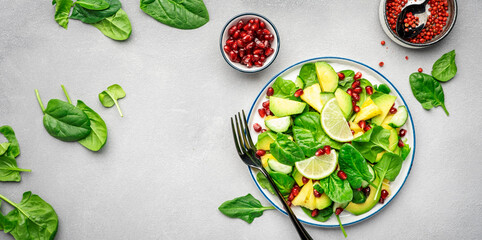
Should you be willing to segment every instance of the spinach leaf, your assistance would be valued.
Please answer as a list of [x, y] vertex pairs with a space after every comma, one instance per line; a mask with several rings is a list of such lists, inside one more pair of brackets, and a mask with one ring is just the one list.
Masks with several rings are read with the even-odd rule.
[[320, 184], [323, 189], [325, 194], [333, 201], [339, 203], [346, 203], [352, 200], [353, 198], [353, 191], [348, 181], [340, 179], [337, 175], [335, 170], [335, 172], [325, 178], [320, 180]]
[[342, 144], [338, 142], [331, 139], [324, 131], [321, 127], [320, 113], [314, 112], [305, 112], [296, 117], [294, 121], [293, 134], [296, 141], [300, 146], [307, 157], [313, 156], [317, 149], [326, 145], [328, 145], [335, 149], [340, 149]]
[[294, 166], [295, 162], [304, 160], [305, 155], [300, 147], [294, 142], [289, 139], [288, 136], [280, 133], [278, 133], [275, 141], [270, 144], [270, 149], [271, 153], [279, 162], [290, 166]]
[[387, 94], [389, 94], [391, 91], [387, 84], [378, 84], [380, 85], [375, 85], [374, 88], [374, 90]]
[[256, 176], [256, 178], [258, 182], [261, 187], [268, 190], [271, 194], [275, 194], [275, 191], [272, 186], [269, 182], [267, 178], [260, 172], [258, 172]]
[[452, 79], [455, 75], [457, 71], [457, 67], [455, 61], [455, 50], [453, 50], [447, 53], [446, 53], [433, 64], [432, 71], [432, 76], [439, 81], [446, 82]]
[[103, 10], [109, 8], [110, 4], [104, 0], [78, 0], [74, 3], [86, 9], [93, 10]]
[[58, 0], [54, 3], [55, 5], [55, 14], [54, 16], [57, 23], [64, 28], [67, 29], [68, 23], [68, 19], [73, 2], [72, 0]]
[[383, 179], [387, 179], [390, 181], [394, 181], [395, 179], [398, 175], [402, 166], [402, 162], [403, 162], [402, 158], [398, 155], [393, 153], [388, 152], [384, 154], [383, 155], [380, 161], [375, 165], [374, 164], [374, 169], [379, 177], [380, 179], [377, 189], [376, 194], [374, 199], [377, 199], [378, 192], [380, 191], [383, 181]]
[[294, 94], [297, 90], [295, 83], [289, 80], [286, 80], [280, 77], [278, 77], [275, 81], [272, 86], [274, 92], [273, 96], [288, 99], [297, 101], [301, 101], [300, 98], [294, 97]]
[[31, 170], [27, 169], [21, 169], [17, 167], [17, 163], [15, 159], [15, 158], [7, 156], [0, 156], [0, 181], [9, 181], [20, 182], [21, 179], [20, 172], [31, 172]]
[[409, 154], [411, 150], [410, 146], [408, 145], [410, 144], [405, 143], [403, 147], [401, 149], [400, 155], [403, 161], [406, 159]]
[[444, 110], [448, 117], [449, 113], [446, 108], [444, 102], [444, 94], [443, 89], [439, 82], [435, 80], [432, 76], [422, 73], [415, 72], [411, 74], [409, 79], [412, 91], [415, 97], [421, 104], [424, 109], [428, 110], [432, 108], [437, 106], [441, 106]]
[[0, 127], [0, 133], [3, 134], [10, 144], [10, 145], [4, 154], [9, 157], [13, 158], [17, 157], [20, 153], [20, 150], [18, 141], [15, 135], [14, 131], [10, 126], [6, 125]]
[[303, 211], [304, 212], [311, 218], [315, 220], [320, 222], [324, 222], [328, 220], [332, 215], [333, 214], [333, 210], [332, 206], [330, 206], [319, 211], [317, 217], [313, 217], [311, 216], [312, 210], [308, 209], [304, 207], [301, 207]]
[[377, 154], [383, 151], [387, 151], [390, 152], [389, 147], [389, 143], [390, 131], [380, 126], [376, 126], [371, 129], [360, 136], [356, 138], [352, 141], [352, 145], [368, 160], [373, 163], [377, 162], [376, 161]]
[[344, 171], [347, 175], [347, 179], [352, 187], [352, 188], [356, 189], [361, 187], [363, 181], [371, 182], [374, 176], [369, 170], [368, 164], [362, 154], [355, 149], [352, 145], [348, 144], [344, 144], [341, 148], [338, 161], [339, 163], [340, 169]]
[[130, 36], [132, 31], [131, 24], [127, 15], [121, 8], [115, 14], [100, 21], [96, 23], [91, 24], [98, 29], [106, 36], [112, 39], [120, 41], [127, 40]]
[[[58, 217], [51, 205], [46, 202], [37, 195], [35, 195], [30, 192], [24, 192], [21, 203], [14, 203], [0, 194], [0, 199], [2, 199], [14, 207], [14, 209], [5, 216], [0, 213], [1, 218], [3, 218], [3, 229], [5, 233], [10, 233], [16, 240], [54, 240], [58, 227]], [[0, 229], [2, 229], [2, 224], [0, 224]]]
[[193, 29], [201, 27], [209, 21], [209, 14], [202, 0], [191, 0], [187, 1], [171, 0], [140, 0], [140, 7], [144, 12], [160, 22], [169, 26], [181, 29]]
[[365, 202], [367, 197], [366, 196], [363, 191], [354, 191], [353, 194], [353, 198], [352, 202], [355, 203], [360, 204]]
[[48, 103], [47, 107], [44, 111], [43, 123], [45, 128], [50, 135], [54, 137], [63, 141], [77, 141], [86, 137], [90, 134], [91, 130], [90, 125], [90, 121], [87, 115], [83, 111], [76, 107], [66, 102], [56, 99], [51, 99]]
[[295, 125], [292, 129], [293, 133], [293, 136], [297, 144], [299, 145], [303, 152], [306, 157], [310, 157], [314, 155], [318, 149], [323, 147], [325, 145], [323, 145], [315, 140], [314, 133], [306, 129], [296, 126]]
[[299, 73], [299, 77], [303, 80], [304, 84], [304, 88], [306, 88], [319, 82], [317, 77], [316, 72], [315, 64], [313, 63], [305, 63], [301, 68]]
[[92, 130], [90, 134], [86, 137], [78, 141], [81, 144], [88, 149], [94, 151], [99, 151], [105, 144], [107, 140], [107, 127], [100, 115], [90, 108], [83, 102], [79, 99], [77, 102], [77, 107], [85, 113], [88, 117], [90, 121], [90, 127]]
[[227, 201], [221, 204], [218, 209], [220, 211], [225, 215], [232, 218], [239, 218], [251, 224], [255, 218], [262, 216], [263, 212], [270, 209], [275, 209], [273, 206], [265, 207], [261, 205], [260, 201], [254, 198], [250, 193], [245, 196], [236, 198], [232, 200]]
[[295, 180], [290, 176], [282, 173], [276, 172], [271, 172], [269, 173], [276, 185], [280, 191], [282, 195], [286, 196], [290, 194], [291, 190], [293, 187], [295, 183]]
[[125, 97], [127, 95], [126, 94], [120, 85], [116, 84], [114, 84], [110, 86], [106, 90], [100, 93], [99, 94], [99, 99], [103, 106], [106, 107], [111, 107], [115, 104], [121, 117], [123, 117], [123, 115], [119, 106], [117, 100]]
[[109, 7], [103, 10], [93, 10], [87, 9], [77, 4], [74, 4], [74, 7], [71, 15], [70, 18], [82, 21], [82, 22], [92, 24], [100, 21], [115, 14], [121, 7], [121, 2], [118, 0], [105, 0], [109, 5]]
[[343, 70], [339, 72], [342, 73], [346, 76], [345, 77], [344, 79], [339, 81], [338, 84], [340, 88], [344, 91], [346, 91], [349, 87], [350, 89], [353, 82], [354, 82], [354, 78], [355, 72], [351, 70]]
[[10, 143], [6, 142], [2, 143], [0, 145], [0, 156], [4, 154], [8, 149], [10, 145]]

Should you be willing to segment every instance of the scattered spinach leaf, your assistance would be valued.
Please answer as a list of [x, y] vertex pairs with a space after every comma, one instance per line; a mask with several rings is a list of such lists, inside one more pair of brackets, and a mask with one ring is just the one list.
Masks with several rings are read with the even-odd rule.
[[169, 26], [181, 29], [193, 29], [201, 27], [209, 21], [209, 14], [202, 0], [179, 1], [165, 0], [140, 0], [140, 7], [144, 12], [160, 22]]
[[432, 108], [437, 106], [441, 106], [444, 110], [448, 117], [449, 113], [446, 108], [444, 102], [444, 94], [443, 89], [439, 82], [435, 80], [432, 76], [422, 73], [415, 72], [410, 75], [409, 79], [412, 91], [415, 97], [421, 104], [424, 109], [428, 110]]
[[132, 30], [131, 24], [127, 15], [125, 11], [120, 8], [115, 14], [100, 21], [96, 23], [91, 24], [98, 29], [106, 36], [112, 39], [120, 41], [126, 40], [130, 37]]
[[120, 85], [116, 84], [114, 84], [110, 86], [106, 90], [100, 93], [99, 94], [99, 99], [103, 106], [106, 107], [111, 107], [115, 104], [121, 117], [123, 117], [123, 115], [117, 100], [125, 97], [127, 95], [126, 94]]
[[68, 19], [73, 2], [72, 0], [58, 0], [54, 2], [51, 3], [56, 5], [55, 6], [55, 13], [54, 18], [55, 16], [55, 21], [61, 26], [66, 29], [68, 25], [69, 19]]
[[7, 156], [0, 156], [0, 181], [9, 182], [20, 182], [21, 179], [20, 172], [31, 172], [31, 170], [27, 169], [21, 169], [17, 167], [17, 163], [15, 159], [15, 158]]
[[305, 63], [301, 68], [299, 73], [299, 77], [303, 80], [304, 84], [304, 88], [306, 88], [312, 85], [319, 83], [316, 73], [316, 68], [314, 63]]
[[10, 144], [10, 145], [4, 154], [12, 158], [16, 158], [20, 153], [20, 149], [19, 144], [14, 131], [10, 126], [6, 125], [0, 127], [0, 133], [3, 134]]
[[254, 198], [250, 193], [245, 196], [236, 198], [222, 203], [218, 209], [220, 211], [225, 215], [232, 218], [239, 218], [249, 223], [252, 223], [254, 219], [261, 216], [265, 210], [275, 209], [273, 206], [265, 207], [261, 205], [260, 201]]
[[387, 84], [378, 84], [380, 85], [375, 85], [374, 88], [374, 90], [387, 94], [389, 94], [391, 91]]
[[14, 203], [2, 195], [0, 195], [0, 199], [2, 199], [14, 207], [14, 209], [5, 216], [0, 213], [0, 231], [2, 228], [5, 233], [10, 233], [16, 240], [54, 240], [58, 227], [58, 217], [51, 205], [46, 202], [37, 195], [35, 195], [30, 192], [24, 192], [21, 203]]
[[110, 4], [104, 0], [78, 0], [74, 3], [86, 9], [93, 10], [103, 10], [109, 8]]
[[361, 187], [364, 180], [370, 182], [374, 178], [373, 174], [369, 170], [369, 166], [362, 154], [355, 149], [352, 145], [348, 144], [344, 144], [340, 150], [338, 162], [339, 162], [340, 169], [344, 171], [347, 175], [347, 179], [350, 184], [352, 188], [356, 189]]
[[298, 145], [298, 144], [290, 140], [287, 135], [282, 134], [278, 133], [275, 141], [270, 144], [270, 149], [271, 153], [279, 162], [290, 166], [294, 166], [295, 162], [304, 160], [305, 155], [302, 150]]
[[109, 5], [109, 7], [103, 10], [93, 10], [87, 9], [78, 4], [74, 4], [74, 7], [71, 14], [70, 18], [82, 21], [82, 22], [92, 24], [100, 21], [115, 14], [121, 7], [121, 2], [118, 0], [105, 0]]
[[389, 147], [389, 143], [390, 131], [380, 126], [376, 126], [371, 129], [360, 136], [356, 138], [352, 141], [352, 145], [368, 160], [372, 163], [375, 163], [376, 161], [377, 154], [383, 151], [389, 151], [390, 153]]
[[90, 121], [90, 127], [92, 130], [90, 134], [86, 137], [78, 141], [82, 145], [88, 149], [92, 151], [99, 151], [105, 144], [107, 140], [107, 127], [103, 119], [93, 110], [80, 100], [77, 100], [77, 108], [81, 109], [88, 117]]
[[320, 222], [324, 222], [328, 220], [333, 214], [333, 208], [334, 207], [330, 206], [319, 211], [317, 217], [313, 217], [311, 216], [312, 210], [308, 209], [304, 207], [301, 207], [304, 212], [311, 218], [315, 220]]
[[340, 179], [337, 175], [335, 170], [335, 172], [325, 178], [320, 180], [320, 184], [323, 189], [325, 194], [333, 201], [339, 203], [346, 203], [352, 200], [353, 198], [353, 191], [348, 181]]
[[261, 187], [268, 190], [271, 194], [275, 194], [275, 191], [272, 186], [269, 182], [267, 178], [260, 172], [258, 172], [256, 176], [257, 181]]
[[286, 196], [289, 195], [295, 183], [295, 180], [290, 176], [282, 173], [276, 172], [271, 172], [269, 173], [276, 185], [280, 191], [282, 195]]
[[433, 64], [432, 71], [432, 76], [437, 80], [442, 82], [446, 82], [452, 79], [455, 75], [457, 71], [457, 67], [455, 61], [455, 50], [453, 50], [447, 53], [446, 53]]
[[388, 152], [384, 154], [383, 155], [380, 161], [375, 165], [374, 164], [374, 169], [380, 179], [374, 199], [377, 199], [378, 195], [383, 183], [383, 179], [387, 179], [390, 181], [394, 181], [395, 179], [398, 175], [402, 166], [402, 162], [403, 162], [402, 158], [398, 155], [393, 153]]
[[4, 154], [8, 149], [10, 145], [10, 143], [8, 142], [3, 142], [5, 143], [1, 143], [0, 146], [0, 156]]

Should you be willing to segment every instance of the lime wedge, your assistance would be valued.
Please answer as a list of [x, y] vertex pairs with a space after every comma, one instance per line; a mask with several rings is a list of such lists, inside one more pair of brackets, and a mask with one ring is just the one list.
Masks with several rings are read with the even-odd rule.
[[330, 175], [337, 167], [337, 153], [333, 148], [329, 154], [325, 154], [320, 156], [314, 156], [305, 160], [296, 162], [295, 164], [297, 171], [307, 178], [312, 179], [321, 179], [326, 177]]
[[346, 120], [344, 117], [343, 113], [338, 105], [335, 97], [326, 103], [323, 108], [321, 114], [321, 124], [323, 129], [329, 137], [336, 141], [343, 142], [347, 142], [352, 141], [354, 137]]

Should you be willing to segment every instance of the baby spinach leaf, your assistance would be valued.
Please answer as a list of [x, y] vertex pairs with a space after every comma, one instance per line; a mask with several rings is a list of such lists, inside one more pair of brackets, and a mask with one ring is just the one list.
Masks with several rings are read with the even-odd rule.
[[380, 85], [376, 85], [375, 84], [374, 89], [377, 91], [387, 94], [389, 94], [391, 91], [387, 84], [378, 84]]
[[218, 210], [220, 211], [225, 215], [232, 218], [239, 218], [251, 224], [255, 218], [262, 216], [264, 211], [271, 209], [276, 209], [272, 206], [266, 207], [262, 206], [259, 200], [255, 199], [250, 193], [245, 196], [236, 198], [225, 202], [219, 206]]
[[6, 142], [2, 143], [0, 145], [0, 156], [4, 154], [8, 149], [10, 145], [10, 143]]
[[72, 0], [58, 0], [52, 3], [55, 4], [55, 21], [61, 26], [66, 29], [67, 29], [68, 23], [68, 19], [73, 2]]
[[362, 191], [355, 191], [357, 190], [353, 191], [353, 198], [352, 202], [355, 203], [360, 204], [365, 202], [366, 200], [366, 196], [364, 192]]
[[343, 70], [339, 72], [342, 73], [346, 76], [345, 77], [344, 79], [339, 81], [338, 84], [340, 88], [344, 91], [346, 91], [349, 87], [350, 89], [353, 82], [354, 82], [354, 78], [355, 72], [351, 70]]
[[315, 64], [313, 63], [305, 63], [301, 68], [299, 73], [299, 77], [303, 80], [304, 84], [304, 88], [306, 88], [319, 82], [317, 77], [316, 72]]
[[31, 172], [31, 170], [27, 169], [21, 169], [17, 167], [17, 163], [15, 159], [15, 158], [7, 156], [0, 156], [0, 181], [4, 181], [5, 182], [9, 181], [20, 182], [21, 179], [20, 172]]
[[455, 75], [457, 71], [457, 67], [455, 61], [455, 50], [449, 51], [451, 52], [446, 53], [433, 64], [432, 71], [432, 76], [439, 81], [444, 82], [446, 82], [452, 79]]
[[93, 10], [103, 10], [109, 8], [110, 4], [104, 0], [78, 0], [74, 3], [86, 9]]
[[292, 129], [293, 133], [293, 136], [297, 144], [299, 145], [303, 152], [306, 157], [310, 157], [314, 155], [318, 149], [323, 147], [323, 145], [315, 140], [314, 133], [306, 129], [296, 126], [295, 125]]
[[383, 151], [389, 151], [389, 143], [390, 131], [380, 126], [376, 126], [371, 129], [360, 136], [356, 138], [352, 141], [352, 145], [368, 160], [373, 163], [377, 162], [376, 161], [377, 154]]
[[169, 26], [181, 29], [193, 29], [201, 27], [209, 21], [209, 14], [202, 0], [191, 0], [187, 1], [173, 0], [140, 0], [140, 7], [144, 12], [160, 22]]
[[348, 144], [344, 144], [340, 150], [339, 158], [338, 160], [341, 171], [342, 169], [347, 175], [347, 179], [352, 187], [352, 188], [356, 189], [361, 187], [363, 180], [369, 182], [374, 178], [373, 174], [369, 170], [368, 164], [362, 154], [355, 149], [352, 145]]
[[282, 173], [276, 172], [271, 172], [269, 173], [276, 185], [282, 194], [285, 196], [289, 195], [294, 185], [295, 181], [291, 176]]
[[313, 217], [311, 216], [312, 210], [308, 209], [304, 207], [301, 207], [303, 211], [304, 212], [311, 218], [315, 220], [320, 222], [324, 222], [328, 220], [332, 215], [333, 214], [333, 210], [332, 206], [330, 206], [319, 211], [317, 217]]
[[92, 25], [98, 29], [106, 36], [112, 39], [120, 41], [127, 40], [130, 36], [132, 31], [131, 24], [127, 15], [122, 9], [118, 9], [117, 13], [98, 22], [93, 24]]
[[340, 179], [337, 175], [335, 170], [335, 172], [325, 178], [320, 180], [320, 184], [323, 189], [325, 194], [333, 201], [339, 203], [346, 203], [352, 200], [353, 198], [353, 191], [348, 181]]
[[114, 84], [106, 88], [108, 89], [104, 91], [99, 94], [99, 99], [103, 106], [106, 107], [111, 107], [115, 104], [121, 117], [123, 117], [123, 115], [119, 106], [117, 100], [125, 97], [127, 95], [126, 94], [120, 85], [116, 84]]
[[406, 159], [409, 154], [411, 150], [410, 146], [408, 145], [410, 144], [405, 143], [403, 147], [401, 149], [400, 155], [403, 161]]
[[272, 86], [274, 92], [273, 96], [288, 99], [297, 101], [301, 101], [300, 98], [294, 97], [294, 94], [297, 90], [295, 83], [289, 80], [286, 80], [280, 77], [278, 77], [275, 81]]
[[399, 155], [392, 153], [388, 152], [384, 154], [383, 155], [380, 161], [375, 165], [374, 164], [374, 169], [380, 179], [377, 189], [376, 194], [374, 199], [377, 199], [378, 192], [380, 191], [383, 181], [383, 179], [387, 179], [390, 181], [394, 181], [395, 179], [398, 175], [401, 169], [403, 160], [402, 159]]
[[121, 7], [121, 2], [118, 0], [105, 0], [109, 5], [109, 7], [103, 10], [93, 10], [87, 9], [78, 4], [74, 4], [74, 7], [72, 11], [72, 15], [69, 18], [74, 19], [82, 21], [82, 22], [92, 24], [100, 21], [115, 14]]
[[6, 125], [0, 127], [0, 133], [3, 134], [10, 144], [10, 145], [4, 154], [9, 157], [13, 158], [17, 157], [20, 153], [20, 150], [18, 141], [15, 135], [14, 131], [10, 126]]
[[270, 193], [275, 194], [275, 191], [272, 186], [269, 182], [267, 178], [260, 172], [258, 172], [256, 176], [257, 181], [262, 188], [267, 189]]
[[14, 203], [0, 194], [0, 198], [7, 202], [15, 208], [5, 216], [0, 213], [4, 220], [3, 229], [5, 233], [10, 233], [16, 240], [54, 240], [58, 227], [58, 217], [51, 205], [46, 202], [37, 195], [35, 195], [30, 192], [24, 192], [21, 203]]
[[271, 153], [279, 162], [290, 166], [294, 166], [295, 162], [304, 160], [305, 155], [300, 147], [294, 142], [289, 139], [288, 136], [280, 133], [278, 133], [275, 141], [270, 144], [270, 149]]
[[95, 111], [88, 107], [85, 103], [78, 99], [77, 103], [77, 107], [85, 113], [88, 117], [90, 121], [90, 127], [92, 130], [90, 134], [86, 137], [78, 141], [81, 144], [88, 149], [92, 151], [99, 151], [105, 144], [107, 140], [107, 127], [103, 119]]
[[314, 112], [305, 112], [296, 117], [294, 122], [293, 133], [294, 137], [296, 141], [300, 146], [307, 157], [313, 156], [317, 149], [326, 145], [328, 145], [335, 149], [339, 149], [342, 144], [338, 142], [333, 140], [329, 137], [327, 135], [321, 127], [320, 113]]
[[437, 106], [441, 106], [444, 110], [448, 117], [449, 113], [446, 108], [444, 102], [444, 94], [443, 89], [439, 82], [435, 80], [432, 76], [422, 73], [415, 72], [411, 74], [409, 79], [412, 91], [415, 97], [421, 104], [424, 109], [428, 110], [432, 108]]
[[90, 125], [90, 121], [87, 115], [80, 109], [66, 102], [56, 99], [51, 99], [48, 103], [47, 107], [44, 112], [43, 122], [45, 128], [50, 135], [60, 140], [65, 141], [77, 141], [86, 137], [90, 134], [91, 130]]

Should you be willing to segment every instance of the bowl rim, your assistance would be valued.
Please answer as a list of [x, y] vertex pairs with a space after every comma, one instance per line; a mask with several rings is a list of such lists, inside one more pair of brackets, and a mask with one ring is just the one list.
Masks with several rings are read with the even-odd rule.
[[[250, 12], [246, 12], [234, 16], [225, 24], [222, 31], [221, 32], [220, 41], [219, 39], [220, 50], [223, 57], [226, 62], [233, 68], [241, 72], [246, 73], [256, 73], [261, 71], [265, 69], [271, 65], [275, 60], [278, 54], [280, 46], [280, 40], [278, 32], [276, 27], [275, 26], [269, 19], [262, 15], [255, 13]], [[276, 48], [272, 59], [264, 65], [262, 67], [252, 68], [254, 70], [246, 70], [241, 68], [237, 66], [227, 58], [227, 56], [223, 49], [223, 37], [226, 32], [228, 27], [235, 19], [241, 17], [246, 16], [249, 15], [256, 16], [267, 22], [274, 29], [275, 35], [275, 41], [277, 42], [277, 46]]]
[[454, 20], [453, 23], [449, 25], [447, 31], [439, 38], [434, 41], [432, 41], [425, 43], [412, 43], [403, 39], [393, 32], [388, 23], [386, 16], [386, 6], [387, 0], [381, 0], [381, 1], [383, 8], [383, 14], [383, 19], [384, 25], [388, 30], [392, 36], [402, 43], [401, 45], [405, 44], [413, 48], [423, 48], [431, 46], [443, 40], [452, 30], [456, 23], [457, 17], [457, 13], [458, 9], [457, 0], [452, 0], [454, 4], [452, 13], [454, 17], [453, 16]]

